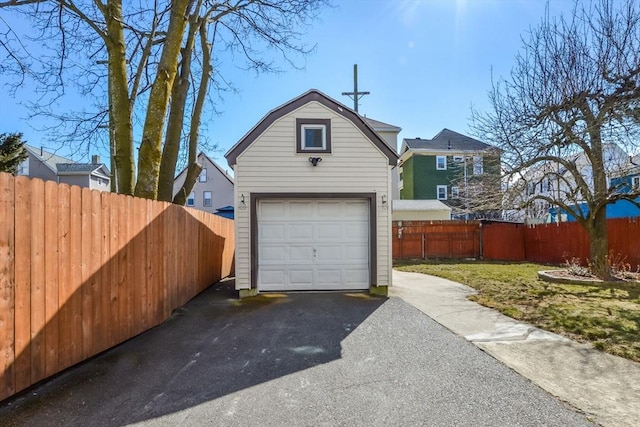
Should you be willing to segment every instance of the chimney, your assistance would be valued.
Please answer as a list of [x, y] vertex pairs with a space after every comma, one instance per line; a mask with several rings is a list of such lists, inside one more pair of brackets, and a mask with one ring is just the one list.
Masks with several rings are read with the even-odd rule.
[[98, 164], [102, 163], [100, 161], [100, 156], [98, 155], [92, 155], [92, 163], [94, 164]]
[[45, 147], [41, 146], [40, 155], [42, 158], [43, 154], [43, 148]]

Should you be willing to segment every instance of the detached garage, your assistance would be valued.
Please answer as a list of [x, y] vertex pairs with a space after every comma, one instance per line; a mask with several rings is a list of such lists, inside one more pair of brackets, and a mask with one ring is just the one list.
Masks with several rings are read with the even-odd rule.
[[397, 163], [397, 154], [372, 128], [365, 119], [352, 110], [316, 90], [311, 90], [270, 112], [225, 155], [235, 172], [236, 286], [242, 298], [263, 291], [325, 290], [370, 290], [377, 293], [386, 293], [386, 287], [391, 284], [391, 209], [390, 202], [391, 168]]

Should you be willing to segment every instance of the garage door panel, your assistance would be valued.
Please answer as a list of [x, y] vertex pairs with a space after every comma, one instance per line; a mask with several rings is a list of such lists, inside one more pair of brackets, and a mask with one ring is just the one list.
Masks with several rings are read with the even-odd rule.
[[344, 258], [346, 261], [351, 263], [356, 262], [361, 262], [368, 261], [369, 251], [368, 246], [360, 245], [344, 245]]
[[285, 224], [263, 223], [259, 229], [259, 236], [260, 240], [264, 242], [281, 241], [285, 241]]
[[287, 230], [287, 237], [292, 240], [311, 239], [313, 238], [314, 230], [314, 225], [311, 223], [303, 223], [299, 224], [293, 223], [288, 225]]
[[368, 285], [369, 275], [368, 269], [356, 268], [350, 269], [344, 269], [344, 279], [347, 284], [359, 284]]
[[368, 238], [369, 231], [369, 227], [368, 223], [350, 222], [352, 223], [345, 223], [343, 226], [343, 234], [347, 239], [352, 240], [362, 240]]
[[278, 286], [284, 284], [286, 279], [287, 273], [283, 269], [272, 270], [265, 268], [261, 269], [259, 276], [260, 283], [266, 285], [274, 285]]
[[338, 216], [338, 217], [343, 215], [343, 208], [344, 202], [338, 201], [317, 201], [317, 216], [321, 218], [326, 217], [334, 217]]
[[293, 246], [289, 246], [289, 251], [290, 255], [289, 259], [293, 262], [301, 262], [312, 263], [314, 258], [313, 253], [313, 247], [309, 245], [304, 246], [298, 245]]
[[317, 270], [316, 283], [321, 287], [324, 285], [334, 285], [338, 284], [338, 285], [342, 283], [342, 269], [325, 269], [321, 268]]
[[288, 204], [288, 218], [291, 217], [295, 218], [308, 219], [313, 216], [314, 208], [314, 203], [311, 201], [292, 201], [283, 203]]
[[359, 201], [355, 202], [345, 202], [345, 211], [344, 215], [351, 217], [368, 218], [369, 211], [369, 207], [368, 203], [362, 203]]
[[292, 285], [296, 285], [311, 286], [313, 283], [313, 269], [290, 269], [289, 274], [289, 279], [290, 277], [289, 284]]
[[317, 245], [316, 259], [315, 261], [319, 263], [325, 263], [329, 262], [333, 263], [340, 264], [342, 259], [342, 246], [338, 244], [334, 245]]
[[261, 219], [278, 218], [284, 217], [284, 211], [285, 205], [280, 201], [261, 201], [260, 206], [260, 213]]
[[259, 201], [258, 206], [258, 286], [259, 290], [310, 290], [367, 289], [370, 283], [369, 266], [369, 200], [320, 199], [311, 200], [277, 200]]
[[343, 234], [342, 231], [342, 225], [336, 221], [329, 223], [319, 223], [316, 225], [317, 235], [317, 239], [321, 241], [324, 240], [340, 240]]
[[271, 244], [269, 245], [264, 245], [259, 252], [259, 258], [265, 263], [272, 263], [276, 262], [282, 264], [288, 262], [289, 246], [284, 244], [276, 245]]

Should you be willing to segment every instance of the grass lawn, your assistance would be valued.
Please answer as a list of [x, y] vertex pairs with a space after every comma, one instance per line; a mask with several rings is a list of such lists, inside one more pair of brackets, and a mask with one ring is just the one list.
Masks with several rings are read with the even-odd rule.
[[607, 287], [592, 285], [571, 285], [547, 283], [537, 278], [537, 271], [559, 268], [540, 264], [450, 260], [420, 260], [416, 261], [396, 261], [393, 266], [399, 270], [430, 274], [465, 284], [476, 289], [479, 293], [470, 297], [473, 301], [498, 310], [504, 314], [581, 342], [591, 342], [596, 348], [618, 356], [640, 362], [640, 284], [624, 284], [614, 287]]

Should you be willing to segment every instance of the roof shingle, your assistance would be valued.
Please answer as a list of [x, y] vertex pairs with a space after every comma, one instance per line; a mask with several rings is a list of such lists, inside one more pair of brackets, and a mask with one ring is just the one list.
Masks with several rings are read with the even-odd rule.
[[470, 137], [445, 128], [432, 139], [423, 139], [419, 138], [413, 139], [403, 139], [409, 149], [415, 149], [441, 151], [445, 150], [468, 151], [484, 151], [496, 149], [495, 147]]

